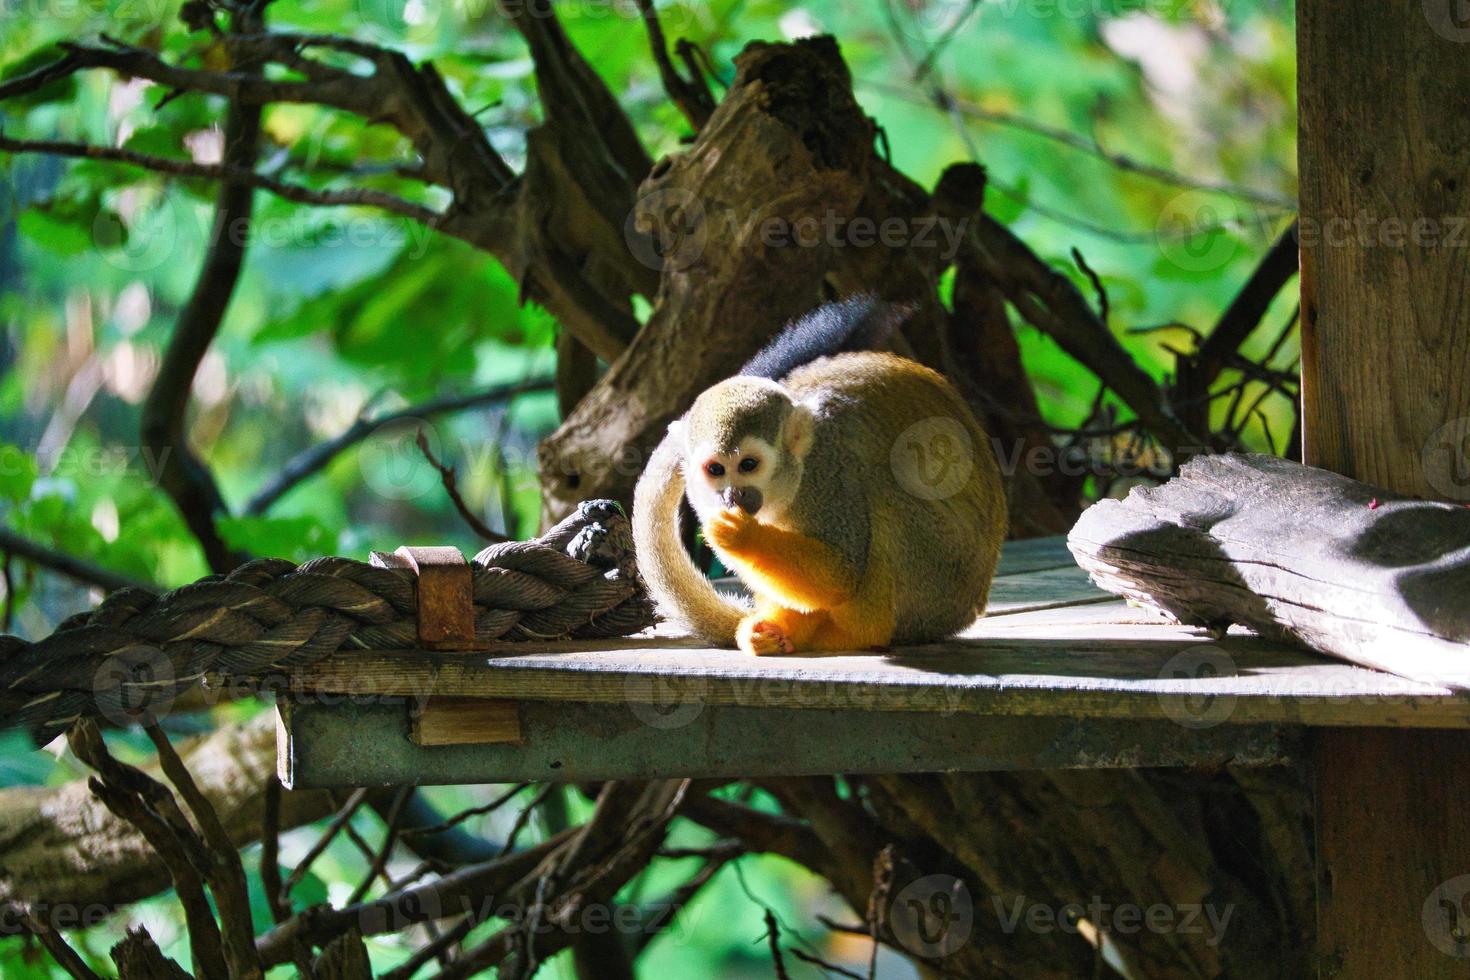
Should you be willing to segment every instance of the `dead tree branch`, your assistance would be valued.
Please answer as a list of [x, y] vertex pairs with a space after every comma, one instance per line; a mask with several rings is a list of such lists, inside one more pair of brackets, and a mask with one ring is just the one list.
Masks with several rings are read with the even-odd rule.
[[429, 465], [440, 475], [442, 486], [460, 517], [479, 538], [492, 543], [502, 543], [511, 540], [508, 536], [491, 530], [469, 507], [460, 494], [456, 467], [441, 463], [433, 453], [424, 432], [420, 430], [416, 437], [416, 444]]
[[[306, 205], [322, 207], [370, 207], [411, 218], [433, 229], [443, 217], [439, 213], [390, 194], [368, 189], [334, 190], [318, 190], [280, 180], [246, 168], [220, 164], [205, 164], [156, 156], [125, 149], [62, 141], [17, 139], [0, 134], [0, 151], [15, 153], [36, 153], [74, 158], [116, 162], [171, 176], [206, 179], [268, 191], [286, 200]], [[242, 239], [247, 238], [243, 228], [231, 233]]]
[[[179, 315], [156, 378], [141, 408], [141, 443], [160, 462], [154, 478], [173, 501], [202, 548], [210, 568], [224, 574], [244, 560], [244, 554], [227, 546], [220, 536], [215, 518], [228, 512], [219, 489], [208, 468], [190, 446], [186, 425], [195, 374], [221, 327], [243, 266], [253, 208], [254, 187], [228, 179], [219, 188], [210, 244], [193, 291]], [[232, 100], [227, 110], [224, 131], [223, 167], [228, 171], [254, 171], [261, 130], [261, 107]], [[261, 75], [262, 62], [226, 44], [233, 72], [249, 78]], [[255, 13], [243, 12], [236, 17], [231, 29], [257, 29], [260, 21]]]
[[277, 501], [296, 486], [323, 470], [339, 455], [386, 426], [409, 421], [426, 421], [435, 417], [481, 406], [505, 403], [523, 394], [549, 390], [554, 383], [552, 379], [532, 378], [525, 381], [488, 387], [480, 391], [442, 397], [369, 417], [361, 416], [339, 435], [311, 447], [288, 460], [274, 478], [259, 489], [246, 505], [243, 512], [249, 515], [264, 514]]
[[0, 528], [0, 552], [20, 558], [37, 566], [56, 572], [83, 583], [96, 586], [107, 592], [130, 588], [156, 590], [157, 586], [101, 567], [71, 555], [42, 546], [6, 528]]
[[1266, 253], [1209, 333], [1192, 354], [1178, 358], [1176, 388], [1173, 397], [1191, 428], [1197, 431], [1206, 431], [1209, 421], [1208, 392], [1222, 370], [1236, 358], [1241, 347], [1261, 323], [1274, 299], [1299, 268], [1298, 245], [1298, 221], [1293, 221]]
[[[0, 878], [0, 903], [23, 905], [104, 910], [156, 894], [167, 886], [169, 876], [141, 835], [124, 820], [109, 813], [91, 794], [84, 779], [53, 787], [0, 789], [0, 851], [5, 858]], [[229, 724], [182, 748], [182, 757], [238, 848], [259, 838], [264, 804], [260, 789], [275, 767], [274, 719], [267, 714], [243, 726]], [[316, 820], [330, 812], [331, 803], [324, 791], [283, 792], [279, 824], [287, 830]]]

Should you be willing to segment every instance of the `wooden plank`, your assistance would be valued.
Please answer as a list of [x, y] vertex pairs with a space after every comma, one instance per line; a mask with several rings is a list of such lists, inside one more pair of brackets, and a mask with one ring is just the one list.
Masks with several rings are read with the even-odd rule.
[[1067, 547], [1064, 535], [1005, 542], [996, 574], [997, 578], [1056, 568], [1070, 568], [1076, 565]]
[[963, 637], [945, 644], [867, 655], [752, 658], [737, 651], [703, 648], [688, 638], [656, 635], [612, 643], [503, 644], [488, 656], [400, 651], [342, 651], [297, 672], [299, 689], [359, 695], [466, 696], [607, 703], [685, 696], [704, 704], [819, 709], [866, 708], [883, 711], [1139, 719], [1182, 718], [1184, 723], [1274, 724], [1470, 728], [1470, 697], [1237, 634], [1219, 640], [1185, 627], [1148, 624], [1151, 615], [1114, 602], [1031, 612], [983, 620]]
[[518, 704], [515, 700], [460, 697], [430, 697], [414, 702], [410, 716], [410, 739], [419, 746], [520, 743], [522, 738]]
[[1107, 601], [1113, 598], [1098, 589], [1070, 557], [1065, 567], [1038, 569], [996, 578], [993, 583], [987, 604], [986, 617], [1010, 615], [1020, 612]]
[[590, 704], [527, 702], [521, 705], [523, 745], [419, 746], [403, 735], [406, 704], [397, 698], [283, 703], [283, 779], [292, 789], [373, 785], [482, 783], [533, 780], [575, 781], [680, 777], [723, 778], [851, 772], [865, 773], [1249, 764], [1279, 762], [1292, 752], [1293, 740], [1271, 726], [1223, 726], [1180, 738], [1178, 726], [1163, 722], [897, 713], [856, 710], [814, 710], [634, 702]]
[[1185, 465], [1180, 475], [1162, 486], [1135, 488], [1125, 500], [1100, 501], [1084, 514], [1068, 537], [1078, 561], [1103, 588], [1157, 607], [1190, 624], [1238, 623], [1264, 633], [1288, 636], [1320, 651], [1428, 683], [1470, 690], [1470, 508], [1409, 498], [1323, 470], [1268, 456], [1233, 454], [1196, 458]]
[[[1470, 276], [1463, 238], [1470, 201], [1470, 122], [1462, 105], [1470, 84], [1469, 34], [1461, 4], [1394, 0], [1363, 3], [1305, 0], [1298, 7], [1301, 196], [1304, 236], [1301, 307], [1304, 445], [1307, 462], [1402, 493], [1465, 501], [1470, 495]], [[1463, 832], [1470, 747], [1464, 739], [1424, 732], [1317, 732], [1313, 751], [1317, 799], [1318, 949], [1321, 975], [1347, 980], [1434, 979], [1466, 976], [1465, 911], [1470, 840]], [[1402, 237], [1386, 238], [1390, 222]]]

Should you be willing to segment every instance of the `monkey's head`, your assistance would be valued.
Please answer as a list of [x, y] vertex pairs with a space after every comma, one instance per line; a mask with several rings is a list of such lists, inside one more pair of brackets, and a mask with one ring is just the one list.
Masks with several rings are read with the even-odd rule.
[[702, 522], [723, 508], [734, 506], [768, 521], [778, 521], [789, 507], [801, 483], [804, 461], [813, 438], [813, 417], [809, 407], [793, 399], [788, 391], [776, 382], [758, 377], [738, 376], [715, 385], [699, 396], [682, 422], [686, 492]]

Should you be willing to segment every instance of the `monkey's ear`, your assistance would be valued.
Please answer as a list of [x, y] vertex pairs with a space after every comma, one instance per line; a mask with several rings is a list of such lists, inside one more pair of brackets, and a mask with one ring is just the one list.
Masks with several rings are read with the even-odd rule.
[[679, 418], [670, 423], [667, 429], [667, 434], [682, 451], [686, 443], [685, 432], [685, 426], [683, 418]]
[[814, 432], [815, 419], [811, 408], [802, 402], [796, 402], [786, 420], [782, 432], [782, 438], [786, 451], [797, 459], [803, 459], [811, 448]]

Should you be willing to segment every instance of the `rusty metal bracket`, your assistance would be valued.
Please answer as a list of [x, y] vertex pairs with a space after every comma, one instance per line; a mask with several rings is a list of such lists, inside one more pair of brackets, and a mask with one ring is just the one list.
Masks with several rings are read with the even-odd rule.
[[490, 644], [475, 639], [472, 569], [459, 550], [452, 547], [403, 547], [393, 553], [373, 552], [372, 563], [387, 568], [406, 568], [414, 572], [417, 582], [418, 644], [425, 649], [440, 651], [472, 651], [488, 649]]

